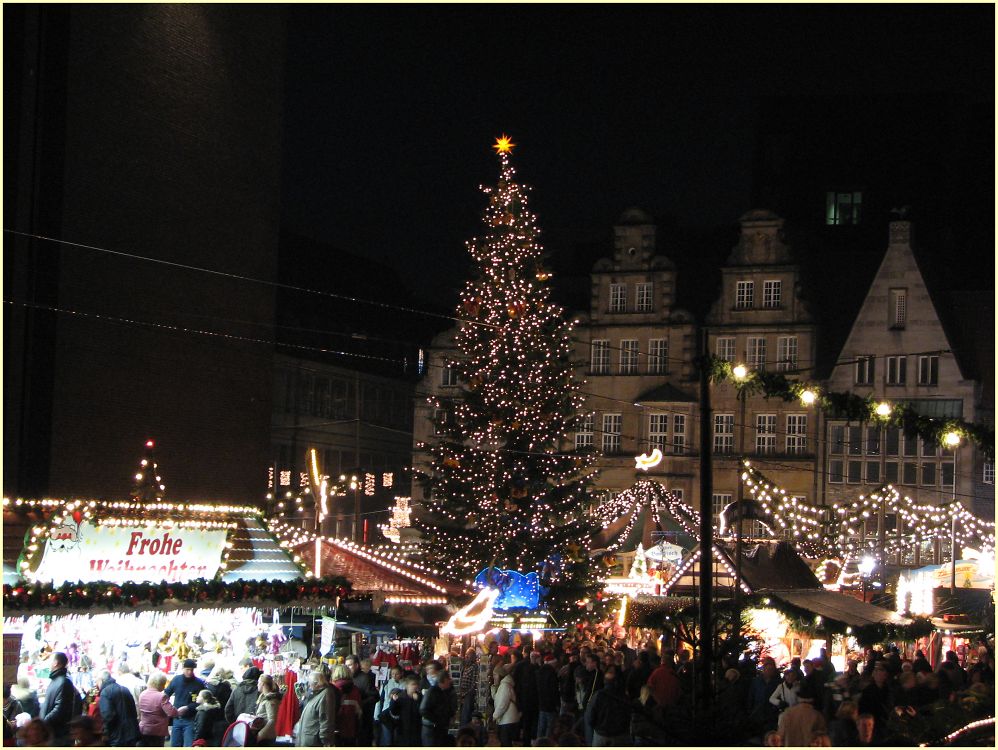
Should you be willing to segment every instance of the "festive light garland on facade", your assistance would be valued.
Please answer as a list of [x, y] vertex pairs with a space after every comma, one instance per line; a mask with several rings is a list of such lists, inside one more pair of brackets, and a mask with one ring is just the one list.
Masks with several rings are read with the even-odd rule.
[[[806, 405], [821, 409], [830, 418], [900, 428], [907, 434], [916, 434], [929, 444], [943, 445], [946, 435], [954, 434], [977, 445], [987, 459], [994, 460], [994, 426], [955, 419], [942, 420], [921, 415], [916, 408], [902, 401], [890, 402], [870, 396], [865, 398], [853, 393], [823, 392], [815, 385], [792, 380], [782, 373], [751, 370], [711, 355], [708, 362], [709, 376], [711, 383], [732, 382], [740, 398], [759, 393], [766, 398], [780, 398], [787, 402], [799, 400]], [[741, 368], [736, 376], [735, 367]]]

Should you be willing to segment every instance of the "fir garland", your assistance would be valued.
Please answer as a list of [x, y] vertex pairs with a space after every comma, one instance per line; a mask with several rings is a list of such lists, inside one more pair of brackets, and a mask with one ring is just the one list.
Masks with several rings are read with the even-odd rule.
[[994, 460], [995, 435], [993, 426], [956, 419], [941, 420], [919, 414], [915, 408], [902, 401], [891, 402], [889, 415], [878, 415], [877, 408], [881, 402], [871, 396], [863, 397], [853, 393], [824, 392], [813, 386], [789, 378], [781, 373], [750, 371], [741, 379], [734, 376], [732, 363], [709, 354], [707, 360], [708, 376], [711, 383], [732, 381], [740, 398], [760, 394], [767, 398], [780, 398], [787, 402], [799, 400], [804, 392], [810, 390], [815, 396], [813, 406], [822, 410], [828, 417], [855, 422], [867, 422], [886, 427], [899, 427], [908, 435], [917, 435], [929, 444], [942, 445], [944, 435], [953, 432], [977, 445], [988, 460]]
[[344, 597], [352, 590], [349, 581], [338, 575], [316, 580], [270, 581], [254, 581], [240, 580], [226, 584], [216, 580], [197, 579], [186, 583], [129, 583], [117, 584], [109, 582], [70, 583], [54, 586], [50, 583], [21, 583], [3, 586], [3, 606], [5, 614], [70, 614], [76, 612], [100, 612], [131, 608], [154, 609], [174, 609], [189, 605], [197, 608], [219, 606], [333, 606], [337, 597]]

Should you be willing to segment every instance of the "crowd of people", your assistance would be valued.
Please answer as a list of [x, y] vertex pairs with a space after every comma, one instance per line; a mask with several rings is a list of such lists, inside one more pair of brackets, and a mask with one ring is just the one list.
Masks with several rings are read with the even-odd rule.
[[724, 658], [716, 675], [717, 688], [709, 714], [694, 712], [694, 666], [688, 651], [659, 650], [655, 640], [634, 649], [623, 640], [582, 633], [501, 647], [498, 641], [451, 656], [461, 668], [433, 659], [410, 671], [394, 665], [387, 680], [379, 685], [369, 660], [352, 657], [331, 667], [313, 659], [304, 693], [295, 699], [297, 721], [289, 739], [274, 732], [283, 693], [272, 677], [249, 665], [237, 680], [228, 670], [187, 659], [177, 675], [152, 674], [145, 683], [121, 663], [114, 674], [98, 672], [99, 698], [88, 706], [68, 678], [66, 654], [52, 655], [51, 678], [41, 702], [24, 681], [7, 687], [4, 704], [5, 746], [220, 746], [227, 728], [241, 716], [251, 715], [254, 745], [345, 746], [652, 746], [686, 745], [851, 746], [910, 744], [920, 724], [941, 705], [965, 714], [968, 720], [994, 710], [994, 663], [992, 650], [982, 644], [976, 661], [963, 666], [953, 651], [934, 670], [920, 652], [905, 660], [893, 646], [885, 652], [870, 650], [839, 674], [825, 657], [792, 661], [781, 673], [773, 659]]

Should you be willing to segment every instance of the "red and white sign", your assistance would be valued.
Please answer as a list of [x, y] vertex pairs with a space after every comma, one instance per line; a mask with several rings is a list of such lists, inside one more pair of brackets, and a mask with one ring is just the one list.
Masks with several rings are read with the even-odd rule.
[[213, 578], [219, 570], [226, 541], [226, 531], [174, 528], [167, 526], [113, 526], [97, 525], [92, 522], [77, 523], [67, 518], [65, 524], [51, 531], [36, 575], [36, 579], [55, 583], [108, 581], [117, 583], [130, 582], [185, 582], [199, 578]]

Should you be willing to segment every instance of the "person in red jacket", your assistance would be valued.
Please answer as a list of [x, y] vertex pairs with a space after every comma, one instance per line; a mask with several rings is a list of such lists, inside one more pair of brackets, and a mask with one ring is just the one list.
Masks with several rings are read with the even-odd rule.
[[676, 704], [680, 698], [681, 688], [679, 680], [674, 670], [674, 663], [672, 653], [667, 651], [663, 656], [662, 662], [650, 675], [647, 683], [652, 691], [656, 704], [661, 707], [672, 706]]

